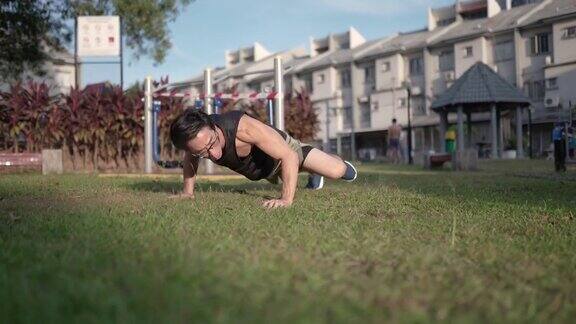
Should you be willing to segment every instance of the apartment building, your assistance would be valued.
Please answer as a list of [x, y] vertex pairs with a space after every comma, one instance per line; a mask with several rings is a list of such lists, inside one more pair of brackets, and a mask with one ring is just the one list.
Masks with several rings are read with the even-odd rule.
[[[282, 58], [285, 70], [290, 70], [296, 65], [308, 59], [309, 55], [304, 48], [296, 48], [271, 54], [263, 45], [256, 43], [254, 45], [233, 51], [226, 51], [225, 56], [226, 66], [212, 69], [213, 91], [220, 92], [225, 92], [234, 89], [239, 92], [264, 91], [268, 89], [272, 90], [274, 82], [274, 74], [272, 70], [274, 66], [274, 58], [278, 56]], [[197, 97], [204, 92], [204, 75], [201, 73], [191, 78], [177, 82], [172, 83], [168, 86], [172, 91], [189, 92], [193, 97]], [[292, 91], [292, 77], [286, 77], [284, 81], [287, 91]]]
[[[226, 78], [230, 81], [219, 86], [259, 90], [272, 85], [273, 74], [255, 73], [263, 68], [271, 69], [274, 55], [283, 55], [288, 68], [285, 78], [287, 91], [303, 88], [308, 90], [321, 122], [316, 145], [326, 150], [349, 157], [353, 154], [360, 159], [374, 159], [385, 155], [387, 130], [395, 117], [402, 126], [407, 127], [409, 104], [413, 132], [412, 137], [414, 154], [440, 149], [439, 118], [430, 108], [431, 103], [475, 63], [480, 61], [491, 67], [509, 83], [523, 90], [532, 101], [531, 113], [523, 116], [525, 126], [531, 116], [534, 155], [542, 154], [548, 149], [551, 139], [550, 133], [553, 122], [570, 119], [570, 111], [576, 104], [576, 3], [572, 0], [469, 0], [456, 2], [450, 6], [428, 9], [428, 20], [424, 29], [410, 32], [404, 32], [368, 41], [354, 27], [342, 33], [311, 39], [308, 54], [300, 49], [271, 54], [259, 44], [250, 49], [226, 53], [226, 66], [215, 72], [215, 80]], [[472, 131], [473, 143], [489, 143], [488, 115], [474, 115]], [[505, 143], [514, 137], [512, 116], [504, 114], [502, 121]], [[202, 76], [184, 83], [201, 87]], [[456, 122], [451, 116], [448, 122]]]

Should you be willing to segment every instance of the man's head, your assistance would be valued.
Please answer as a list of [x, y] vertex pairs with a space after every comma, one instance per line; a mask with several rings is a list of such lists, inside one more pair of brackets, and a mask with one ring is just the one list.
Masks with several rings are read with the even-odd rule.
[[393, 118], [392, 121], [393, 124], [396, 124], [397, 123], [397, 119], [395, 118]]
[[219, 159], [222, 154], [222, 148], [220, 144], [220, 140], [215, 125], [206, 113], [197, 109], [186, 109], [182, 114], [178, 116], [171, 126], [170, 135], [172, 142], [176, 148], [190, 152], [194, 156], [208, 158]]

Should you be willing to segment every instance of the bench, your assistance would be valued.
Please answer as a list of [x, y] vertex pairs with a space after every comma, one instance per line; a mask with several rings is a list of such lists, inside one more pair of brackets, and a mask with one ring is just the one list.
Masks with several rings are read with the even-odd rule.
[[42, 166], [42, 153], [0, 153], [0, 166]]
[[439, 168], [443, 167], [444, 163], [452, 161], [452, 155], [447, 153], [429, 153], [425, 155], [425, 167], [428, 169]]
[[10, 168], [15, 167], [41, 167], [43, 174], [55, 173], [59, 174], [63, 173], [62, 150], [42, 150], [42, 153], [0, 153], [0, 167]]

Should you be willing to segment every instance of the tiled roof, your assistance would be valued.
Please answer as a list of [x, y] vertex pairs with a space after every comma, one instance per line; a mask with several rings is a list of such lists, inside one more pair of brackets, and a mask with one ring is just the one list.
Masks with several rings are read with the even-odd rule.
[[359, 58], [371, 57], [399, 51], [403, 51], [426, 46], [428, 39], [443, 32], [447, 27], [440, 27], [432, 31], [423, 30], [407, 33], [402, 33], [385, 41], [380, 43], [380, 46], [377, 46], [363, 53]]
[[431, 108], [436, 110], [456, 107], [457, 105], [496, 103], [513, 103], [525, 105], [529, 105], [531, 100], [515, 87], [509, 83], [484, 63], [478, 62], [467, 71], [447, 90], [438, 98], [433, 102]]
[[529, 25], [538, 22], [542, 20], [565, 15], [570, 14], [576, 14], [576, 0], [554, 0], [547, 4], [544, 4], [542, 8], [536, 11], [522, 22], [522, 25]]
[[536, 4], [530, 4], [513, 8], [509, 10], [503, 11], [490, 18], [484, 18], [462, 21], [457, 23], [445, 33], [435, 39], [431, 43], [432, 45], [455, 40], [460, 38], [492, 32], [497, 32], [515, 28], [519, 19], [528, 13], [538, 5]]

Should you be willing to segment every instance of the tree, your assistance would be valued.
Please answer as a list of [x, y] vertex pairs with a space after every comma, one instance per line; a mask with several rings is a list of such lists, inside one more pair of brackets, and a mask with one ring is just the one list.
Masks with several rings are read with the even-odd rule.
[[62, 44], [71, 40], [71, 29], [65, 26], [63, 15], [65, 8], [64, 4], [53, 1], [23, 0], [1, 0], [0, 5], [0, 59], [0, 75], [5, 79], [17, 79], [25, 70], [41, 75], [43, 74], [42, 63], [49, 59], [45, 47], [60, 49]]
[[168, 51], [171, 47], [170, 35], [167, 24], [175, 20], [178, 16], [179, 12], [195, 0], [142, 0], [138, 1], [130, 0], [1, 0], [0, 5], [0, 70], [0, 75], [9, 79], [16, 79], [25, 71], [30, 71], [41, 75], [43, 63], [50, 59], [48, 50], [62, 50], [64, 46], [71, 45], [73, 32], [71, 20], [80, 15], [118, 15], [122, 17], [122, 25], [125, 44], [132, 50], [135, 59], [144, 56], [149, 56], [157, 63], [162, 63]]

